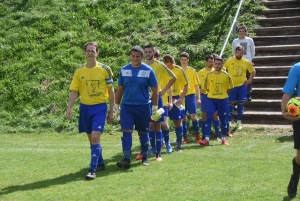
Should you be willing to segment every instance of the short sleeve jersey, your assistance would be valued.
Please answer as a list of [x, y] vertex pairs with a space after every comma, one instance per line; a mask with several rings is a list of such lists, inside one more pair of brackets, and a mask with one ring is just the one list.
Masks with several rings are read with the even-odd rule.
[[88, 105], [93, 105], [108, 102], [108, 87], [111, 87], [113, 83], [112, 74], [111, 68], [101, 63], [97, 63], [96, 67], [91, 68], [87, 68], [85, 64], [80, 67], [76, 69], [70, 86], [70, 90], [78, 91], [81, 97], [81, 103]]
[[195, 88], [195, 86], [200, 84], [200, 79], [199, 81], [198, 75], [195, 69], [190, 67], [183, 71], [185, 72], [188, 79], [189, 87], [188, 91], [186, 95], [196, 94], [194, 93], [196, 93]]
[[207, 91], [208, 89], [208, 98], [219, 99], [224, 99], [228, 97], [227, 89], [232, 89], [233, 87], [232, 81], [230, 76], [227, 72], [221, 71], [221, 73], [219, 74], [215, 74], [214, 71], [210, 71], [212, 72], [208, 73], [205, 82], [204, 87]]
[[173, 69], [172, 70], [172, 71], [175, 75], [177, 78], [175, 82], [173, 83], [172, 88], [172, 94], [173, 92], [172, 96], [176, 96], [180, 95], [180, 94], [182, 91], [184, 87], [184, 86], [188, 84], [188, 79], [183, 69], [179, 66], [175, 65]]
[[232, 79], [232, 80], [234, 87], [242, 86], [247, 79], [246, 77], [246, 73], [247, 71], [250, 73], [254, 72], [254, 69], [250, 62], [247, 59], [243, 58], [242, 58], [239, 60], [234, 57], [230, 57], [225, 63], [224, 66], [228, 73]]
[[[158, 90], [160, 90], [164, 89], [167, 84], [168, 84], [169, 80], [174, 79], [172, 78], [176, 77], [172, 71], [163, 63], [159, 61], [155, 60], [154, 61], [151, 65], [148, 65], [154, 70], [158, 83]], [[164, 107], [168, 105], [168, 95], [166, 92], [162, 97]]]
[[122, 67], [119, 74], [118, 85], [124, 87], [122, 104], [135, 105], [145, 105], [149, 103], [150, 97], [150, 88], [153, 87], [157, 87], [158, 85], [156, 77], [154, 72], [151, 67], [143, 63], [140, 67], [136, 68], [132, 67], [131, 63], [127, 65], [123, 67]]
[[[212, 69], [209, 71], [205, 68], [204, 68], [199, 71], [198, 72], [198, 77], [200, 81], [200, 87], [201, 89], [205, 89], [204, 86], [206, 77], [208, 73], [214, 70], [214, 68], [210, 68]], [[204, 94], [207, 94], [207, 91], [205, 91]]]
[[289, 95], [293, 96], [295, 88], [296, 90], [297, 96], [300, 96], [300, 62], [299, 62], [292, 67], [289, 72], [288, 77], [282, 91], [285, 93], [289, 94]]

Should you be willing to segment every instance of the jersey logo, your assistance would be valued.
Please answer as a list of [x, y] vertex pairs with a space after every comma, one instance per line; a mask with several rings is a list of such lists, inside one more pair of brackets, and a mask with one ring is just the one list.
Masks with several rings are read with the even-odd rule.
[[82, 76], [81, 79], [84, 79], [84, 76]]
[[144, 77], [149, 78], [150, 75], [150, 71], [143, 70], [139, 70], [137, 77]]
[[121, 70], [122, 76], [125, 76], [132, 77], [132, 71], [130, 70]]

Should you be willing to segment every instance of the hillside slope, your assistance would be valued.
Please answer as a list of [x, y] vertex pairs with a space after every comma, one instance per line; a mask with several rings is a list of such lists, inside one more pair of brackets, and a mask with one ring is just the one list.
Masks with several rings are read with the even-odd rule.
[[[169, 53], [177, 57], [181, 51], [187, 51], [191, 56], [191, 66], [197, 69], [202, 69], [204, 55], [214, 52], [219, 53], [221, 49], [235, 14], [239, 1], [235, 0], [224, 1], [220, 0], [158, 0], [154, 1], [148, 0], [119, 0], [113, 1], [95, 0], [0, 0], [0, 103], [0, 117], [2, 125], [15, 126], [20, 125], [28, 128], [45, 127], [65, 128], [64, 114], [69, 92], [68, 88], [72, 74], [77, 66], [85, 61], [82, 48], [87, 41], [97, 41], [100, 46], [100, 55], [99, 60], [112, 68], [116, 79], [120, 67], [129, 62], [128, 53], [131, 47], [135, 45], [143, 45], [149, 42], [154, 44], [164, 54]], [[261, 12], [258, 1], [245, 0], [240, 14], [239, 23], [244, 23], [251, 27], [255, 27], [254, 15]], [[229, 55], [230, 51], [226, 51], [225, 57]]]

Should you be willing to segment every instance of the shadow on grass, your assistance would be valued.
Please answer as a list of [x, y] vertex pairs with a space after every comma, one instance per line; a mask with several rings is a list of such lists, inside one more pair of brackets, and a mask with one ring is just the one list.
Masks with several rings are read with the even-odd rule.
[[293, 135], [289, 135], [291, 136], [282, 136], [277, 138], [278, 141], [282, 143], [283, 142], [288, 142], [293, 141]]
[[289, 201], [294, 199], [295, 198], [291, 198], [287, 196], [285, 196], [284, 198], [283, 196], [283, 201]]

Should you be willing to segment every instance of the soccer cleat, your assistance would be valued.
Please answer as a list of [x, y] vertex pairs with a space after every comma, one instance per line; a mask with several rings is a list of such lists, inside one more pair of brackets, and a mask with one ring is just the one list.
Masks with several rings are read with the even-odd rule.
[[136, 157], [136, 160], [141, 160], [143, 155], [141, 154], [143, 153], [139, 153]]
[[156, 161], [162, 161], [162, 159], [161, 154], [157, 154], [156, 157]]
[[183, 144], [188, 144], [188, 140], [189, 139], [185, 138], [184, 137]]
[[289, 183], [287, 188], [288, 196], [291, 197], [295, 197], [297, 193], [297, 188], [299, 180], [299, 177], [298, 179], [294, 177], [292, 176], [294, 175], [292, 175]]
[[92, 180], [96, 178], [96, 172], [94, 171], [89, 170], [88, 174], [85, 176], [85, 179], [88, 180]]
[[237, 130], [241, 130], [242, 128], [242, 127], [241, 123], [238, 123], [237, 126]]
[[149, 155], [157, 153], [156, 152], [156, 148], [151, 148], [148, 152]]
[[178, 152], [181, 152], [182, 151], [181, 146], [176, 146], [176, 149], [174, 149]]
[[131, 167], [130, 160], [128, 159], [123, 159], [123, 160], [116, 163], [117, 166], [121, 168], [124, 167], [125, 169], [129, 169]]
[[170, 142], [166, 144], [166, 150], [168, 154], [171, 154], [172, 152], [172, 147], [170, 143]]
[[223, 139], [222, 141], [222, 145], [229, 145], [227, 141], [225, 140], [227, 139]]
[[209, 146], [209, 141], [206, 139], [202, 140], [201, 141], [200, 139], [199, 144], [205, 146]]
[[232, 137], [233, 136], [229, 130], [227, 133], [227, 136]]
[[105, 165], [103, 164], [98, 164], [97, 167], [96, 172], [102, 171], [105, 170]]
[[145, 166], [149, 166], [148, 160], [146, 159], [142, 159], [142, 165]]
[[195, 134], [195, 137], [196, 143], [199, 143], [200, 139], [200, 135], [199, 134]]

